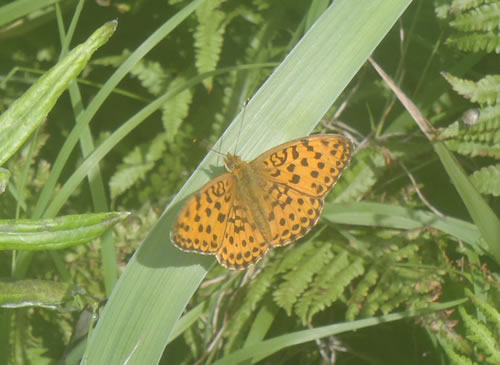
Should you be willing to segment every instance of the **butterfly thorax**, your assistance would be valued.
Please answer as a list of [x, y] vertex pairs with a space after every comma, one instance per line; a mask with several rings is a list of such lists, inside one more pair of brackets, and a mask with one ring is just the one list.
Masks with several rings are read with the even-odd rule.
[[250, 213], [253, 217], [256, 225], [268, 243], [272, 242], [272, 237], [268, 219], [264, 206], [265, 202], [261, 200], [267, 193], [262, 189], [265, 184], [262, 180], [261, 174], [254, 170], [251, 163], [243, 160], [238, 155], [228, 154], [224, 161], [225, 166], [228, 171], [232, 173], [236, 180], [236, 187], [235, 192], [239, 201], [245, 203], [240, 207], [232, 207], [236, 209], [246, 210], [235, 214], [246, 214]]

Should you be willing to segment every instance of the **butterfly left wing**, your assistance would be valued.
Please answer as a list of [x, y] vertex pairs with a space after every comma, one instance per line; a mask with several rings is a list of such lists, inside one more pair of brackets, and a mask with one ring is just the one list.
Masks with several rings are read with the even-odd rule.
[[214, 255], [219, 251], [230, 213], [233, 205], [235, 180], [233, 175], [229, 173], [224, 173], [206, 184], [188, 200], [178, 217], [171, 230], [171, 240], [179, 249], [190, 252], [196, 252], [210, 255]]

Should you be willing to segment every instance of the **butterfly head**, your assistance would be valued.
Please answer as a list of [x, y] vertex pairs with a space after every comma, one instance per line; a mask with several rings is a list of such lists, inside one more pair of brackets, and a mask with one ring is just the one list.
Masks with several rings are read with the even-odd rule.
[[241, 158], [239, 156], [229, 153], [228, 153], [226, 157], [224, 159], [224, 164], [227, 171], [231, 171], [230, 172], [235, 170], [241, 162]]

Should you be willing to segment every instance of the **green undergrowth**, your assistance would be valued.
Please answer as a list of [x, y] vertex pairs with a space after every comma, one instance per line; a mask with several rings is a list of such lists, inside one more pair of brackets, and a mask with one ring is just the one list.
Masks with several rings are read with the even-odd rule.
[[[62, 34], [80, 40], [96, 27], [99, 16], [118, 17], [118, 30], [108, 45], [94, 55], [67, 98], [62, 98], [25, 145], [3, 165], [11, 174], [7, 190], [0, 198], [2, 218], [39, 218], [44, 212], [131, 211], [132, 215], [115, 226], [113, 233], [89, 244], [67, 248], [55, 254], [43, 250], [28, 257], [13, 250], [0, 255], [0, 277], [60, 281], [77, 289], [55, 307], [35, 305], [14, 309], [0, 308], [0, 364], [78, 363], [84, 355], [94, 364], [108, 324], [100, 321], [88, 345], [88, 331], [96, 320], [107, 317], [123, 338], [111, 355], [121, 356], [110, 363], [215, 364], [233, 363], [230, 356], [241, 356], [241, 363], [277, 364], [346, 363], [420, 363], [424, 357], [431, 364], [499, 364], [498, 342], [499, 261], [479, 231], [430, 142], [369, 65], [364, 65], [320, 120], [311, 122], [299, 112], [321, 101], [322, 94], [311, 97], [296, 84], [291, 97], [301, 96], [287, 130], [273, 130], [272, 137], [278, 139], [292, 130], [342, 134], [352, 139], [356, 148], [352, 161], [325, 202], [322, 218], [312, 233], [287, 247], [274, 249], [247, 271], [230, 271], [217, 264], [214, 258], [169, 251], [168, 225], [159, 218], [207, 153], [219, 154], [217, 161], [198, 171], [206, 180], [222, 172], [220, 160], [225, 152], [259, 155], [245, 136], [245, 122], [258, 132], [274, 122], [267, 120], [260, 124], [251, 103], [262, 84], [294, 51], [298, 41], [319, 23], [331, 2], [319, 0], [309, 2], [241, 1], [169, 1], [161, 5], [151, 2], [123, 2], [107, 8], [86, 4], [81, 14], [70, 0], [60, 7], [32, 9], [27, 1], [22, 25], [13, 22], [11, 9], [0, 8], [6, 51], [2, 54], [0, 111], [5, 111], [33, 82], [59, 59]], [[444, 142], [495, 215], [500, 214], [500, 77], [498, 71], [500, 0], [413, 0], [371, 56], [393, 79], [435, 127], [434, 141]], [[130, 277], [115, 283], [129, 262], [140, 270], [175, 272], [178, 289], [189, 299], [174, 314], [170, 300], [176, 295], [166, 281], [138, 281], [137, 292], [122, 294], [131, 301], [113, 304], [112, 290], [122, 291]], [[158, 323], [169, 314], [176, 319], [169, 328], [152, 327], [130, 340], [127, 318], [118, 317], [128, 309]], [[350, 325], [369, 319], [376, 321], [361, 328], [318, 336], [314, 331], [333, 324]], [[435, 312], [431, 308], [465, 298], [465, 303]], [[153, 342], [156, 353], [149, 358], [136, 355]], [[348, 52], [334, 55], [340, 65], [352, 62]], [[75, 123], [83, 123], [66, 155], [62, 144], [72, 143]], [[157, 250], [146, 244], [154, 233], [158, 234]], [[403, 320], [384, 323], [390, 314], [402, 314]], [[282, 336], [294, 334], [298, 338], [278, 344]], [[68, 32], [73, 15], [77, 24], [75, 34]], [[234, 118], [230, 136], [219, 140]], [[145, 252], [133, 256], [143, 241]], [[75, 296], [84, 302], [72, 306]], [[250, 99], [248, 116], [243, 105]], [[57, 203], [62, 194], [71, 198]], [[306, 66], [296, 78], [305, 77]], [[182, 207], [182, 201], [166, 212]]]

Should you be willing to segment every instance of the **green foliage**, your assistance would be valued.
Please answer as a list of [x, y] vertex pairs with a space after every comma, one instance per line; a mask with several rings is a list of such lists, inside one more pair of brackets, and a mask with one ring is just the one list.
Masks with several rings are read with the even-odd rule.
[[454, 18], [449, 24], [460, 32], [451, 36], [447, 40], [447, 44], [455, 47], [463, 51], [468, 51], [477, 52], [482, 51], [500, 53], [500, 38], [496, 30], [500, 21], [500, 2], [490, 0], [488, 1], [467, 1], [455, 2], [450, 8], [450, 13], [453, 8]]
[[471, 100], [471, 102], [475, 102], [489, 105], [498, 104], [500, 92], [499, 84], [500, 82], [500, 75], [488, 75], [476, 82], [468, 80], [460, 79], [444, 73], [445, 78], [450, 82], [455, 91]]
[[499, 339], [495, 334], [479, 321], [476, 320], [471, 316], [461, 307], [459, 311], [465, 326], [468, 334], [467, 337], [471, 342], [475, 343], [480, 350], [485, 353], [487, 363], [496, 364], [500, 361], [500, 348], [498, 347]]
[[[167, 134], [167, 142], [172, 143], [180, 127], [183, 120], [188, 116], [189, 108], [193, 97], [192, 92], [188, 89], [186, 89], [176, 94], [162, 106], [162, 122]], [[183, 77], [177, 77], [171, 81], [167, 89], [167, 93], [173, 93], [185, 85], [186, 81]]]
[[[338, 335], [281, 350], [277, 355], [258, 361], [263, 364], [299, 364], [326, 363], [336, 356], [339, 362], [397, 364], [422, 361], [412, 354], [428, 353], [428, 363], [498, 363], [499, 315], [498, 265], [484, 255], [485, 246], [470, 246], [468, 241], [432, 226], [403, 230], [394, 222], [366, 224], [355, 217], [348, 224], [322, 221], [312, 234], [286, 248], [276, 248], [247, 272], [231, 272], [215, 264], [187, 306], [186, 317], [201, 304], [202, 312], [167, 348], [164, 362], [180, 364], [212, 363], [249, 345], [298, 331], [431, 306], [464, 296], [464, 288], [471, 301], [455, 312], [437, 312], [423, 317]], [[109, 277], [121, 273], [141, 242], [152, 230], [161, 212], [247, 100], [257, 90], [329, 4], [325, 1], [297, 2], [207, 0], [147, 55], [141, 57], [92, 118], [88, 133], [99, 137], [94, 145], [101, 146], [134, 117], [164, 98], [144, 122], [135, 125], [131, 134], [113, 145], [110, 153], [98, 158], [103, 186], [114, 206], [134, 212], [126, 222], [117, 226], [112, 244], [98, 243], [66, 249], [59, 257], [37, 254], [19, 275], [38, 280], [60, 279], [83, 288], [97, 302], [106, 302]], [[500, 136], [499, 76], [494, 74], [499, 45], [499, 0], [441, 0], [434, 2], [419, 0], [414, 3], [372, 55], [400, 85], [439, 130], [438, 138], [457, 154], [477, 189], [486, 196], [498, 215]], [[435, 207], [446, 221], [460, 219], [466, 229], [476, 230], [434, 152], [432, 144], [425, 140], [385, 86], [368, 67], [355, 78], [327, 115], [336, 115], [319, 132], [350, 134], [355, 143], [357, 153], [325, 203], [354, 203], [362, 200], [403, 207], [413, 215]], [[107, 48], [102, 49], [77, 82], [82, 99], [59, 102], [48, 117], [46, 125], [7, 164], [12, 176], [0, 201], [3, 217], [30, 216], [55, 167], [63, 172], [48, 200], [52, 200], [88, 155], [74, 152], [62, 166], [54, 163], [75, 124], [107, 84], [109, 73], [127, 64], [136, 47], [148, 46], [147, 37], [192, 2], [170, 0], [168, 8], [155, 2], [135, 2], [124, 16], [112, 7], [105, 9], [120, 17], [119, 29]], [[4, 31], [0, 86], [3, 91], [0, 108], [5, 109], [43, 72], [56, 62], [60, 35], [52, 33], [57, 15], [52, 10], [45, 22], [29, 23], [36, 31], [16, 25]], [[44, 309], [18, 310], [12, 319], [1, 308], [0, 335], [17, 346], [10, 363], [54, 363], [70, 353], [79, 358], [83, 355], [69, 345], [77, 324], [74, 313], [55, 313]], [[79, 185], [63, 210], [71, 213], [96, 209], [94, 188], [99, 177], [92, 169], [85, 184]], [[164, 247], [170, 244], [167, 236], [158, 244], [156, 261], [150, 262], [135, 254], [134, 260], [145, 267], [164, 268]], [[0, 256], [1, 276], [8, 276], [24, 254]], [[83, 38], [83, 29], [93, 27], [93, 9], [85, 8], [74, 38]], [[478, 104], [478, 116], [444, 125], [472, 106], [463, 100]], [[14, 349], [0, 342], [0, 362], [4, 363]], [[167, 284], [150, 282], [156, 293], [169, 292]], [[241, 142], [223, 139], [221, 153], [235, 142], [237, 154]], [[338, 54], [346, 62], [351, 62], [351, 54]], [[461, 52], [483, 52], [467, 58]], [[316, 102], [304, 94], [304, 104]], [[105, 265], [115, 256], [116, 266]], [[481, 295], [468, 295], [468, 288]], [[161, 310], [171, 310], [167, 301]], [[7, 324], [16, 323], [15, 333]], [[134, 309], [148, 312], [148, 307]]]
[[[499, 115], [500, 75], [487, 75], [477, 81], [473, 81], [446, 73], [442, 74], [457, 93], [475, 103], [479, 103], [480, 107], [475, 113], [464, 114], [463, 120], [455, 122], [446, 128], [440, 130], [439, 138], [445, 141], [448, 148], [463, 155], [474, 157], [485, 156], [498, 160], [500, 156], [500, 119]], [[483, 50], [490, 52], [494, 50], [498, 53], [500, 41], [500, 35], [494, 31], [500, 22], [500, 3], [496, 1], [470, 1], [466, 2], [454, 3], [452, 8], [457, 11], [453, 14], [454, 20], [449, 24], [461, 33], [450, 36], [447, 42], [449, 46], [466, 51], [479, 52]], [[493, 165], [483, 167], [471, 174], [471, 180], [476, 188], [483, 194], [498, 196], [499, 184], [497, 174], [498, 167]]]
[[[455, 18], [449, 25], [462, 31], [468, 31], [479, 30], [490, 31], [497, 28], [500, 21], [500, 17], [499, 12], [500, 8], [498, 2], [492, 2], [489, 4], [480, 5], [479, 3], [473, 4], [469, 3], [467, 8], [463, 7], [461, 12], [458, 13]], [[463, 11], [465, 10], [470, 10], [465, 13]]]
[[[200, 73], [214, 71], [218, 62], [223, 43], [223, 39], [226, 27], [227, 14], [217, 9], [223, 0], [209, 0], [199, 7], [196, 13], [198, 20], [198, 25], [194, 35], [196, 51], [196, 67]], [[212, 77], [204, 81], [205, 87], [210, 90], [212, 87]]]
[[117, 172], [112, 176], [110, 181], [111, 197], [114, 200], [118, 196], [130, 188], [138, 179], [144, 179], [146, 173], [153, 169], [156, 162], [160, 160], [166, 148], [166, 137], [165, 133], [162, 133], [154, 138], [154, 139], [150, 145], [144, 146], [147, 150], [137, 147], [123, 158], [123, 163], [118, 168]]
[[231, 315], [225, 333], [227, 337], [227, 343], [225, 347], [226, 354], [235, 349], [235, 345], [239, 345], [245, 340], [248, 329], [254, 316], [259, 304], [263, 303], [269, 294], [269, 291], [273, 289], [272, 285], [276, 280], [276, 264], [268, 270], [263, 271], [256, 281], [245, 290], [240, 292], [239, 298], [239, 306]]
[[478, 6], [484, 4], [494, 3], [498, 0], [453, 0], [450, 7], [453, 9], [464, 11]]
[[448, 41], [448, 44], [456, 46], [459, 49], [465, 51], [470, 51], [474, 52], [485, 51], [489, 53], [495, 52], [496, 54], [500, 53], [500, 38], [495, 34], [491, 32], [486, 33], [474, 34], [471, 35], [469, 34], [458, 37], [452, 38]]
[[464, 126], [463, 123], [457, 122], [442, 131], [441, 138], [445, 140], [448, 148], [461, 154], [473, 157], [480, 156], [485, 156], [492, 157], [496, 159], [500, 158], [500, 120], [479, 120], [476, 124], [471, 127]]
[[335, 197], [335, 202], [342, 202], [351, 201], [363, 194], [368, 192], [375, 185], [378, 180], [387, 170], [387, 157], [382, 149], [371, 146], [359, 151], [349, 169], [349, 173], [345, 174], [338, 183], [333, 193]]
[[[225, 306], [219, 301], [218, 310], [225, 307], [230, 319], [221, 329], [224, 339], [218, 341], [224, 353], [228, 354], [245, 345], [245, 339], [251, 335], [261, 306], [270, 307], [269, 301], [272, 300], [275, 316], [271, 326], [285, 325], [287, 329], [319, 325], [332, 316], [350, 321], [404, 309], [424, 308], [434, 303], [447, 291], [447, 280], [455, 281], [452, 257], [456, 255], [453, 237], [425, 229], [406, 232], [396, 230], [350, 229], [348, 234], [329, 226], [317, 236], [283, 250], [273, 250], [264, 261], [262, 273], [259, 268], [246, 274], [243, 288], [235, 287], [236, 299]], [[403, 163], [416, 171], [425, 167], [426, 162], [415, 165], [416, 161], [429, 158], [430, 146], [409, 136], [398, 139], [383, 135], [360, 149], [332, 193], [334, 202], [347, 202], [359, 199], [381, 199], [406, 206], [421, 209], [425, 206], [416, 193], [415, 188], [423, 188], [425, 183], [410, 184], [405, 172], [395, 173]], [[446, 78], [459, 93], [481, 104], [479, 118], [457, 123], [440, 131], [440, 138], [446, 141], [449, 148], [470, 157], [483, 156], [497, 158], [500, 144], [498, 132], [497, 77], [492, 74], [477, 82], [445, 74]], [[431, 336], [436, 336], [448, 358], [459, 363], [473, 363], [471, 346], [454, 327], [457, 321], [449, 319], [449, 314], [438, 314], [420, 322]], [[497, 186], [495, 176], [497, 172], [496, 166], [487, 166], [472, 175], [481, 191], [492, 195]], [[484, 1], [468, 2], [453, 2], [450, 7], [464, 11], [484, 3]], [[436, 185], [431, 178], [425, 186], [426, 191]], [[451, 24], [457, 27], [462, 23], [458, 21]], [[300, 363], [300, 356], [295, 361]]]
[[289, 316], [291, 313], [292, 305], [297, 302], [298, 298], [301, 297], [308, 285], [312, 280], [333, 258], [330, 252], [327, 244], [323, 243], [322, 245], [314, 245], [314, 249], [305, 251], [305, 255], [293, 267], [295, 270], [285, 267], [286, 272], [283, 276], [285, 282], [278, 286], [278, 287], [274, 293], [274, 298], [278, 305], [284, 308]]
[[490, 194], [497, 197], [500, 196], [500, 164], [496, 164], [498, 165], [484, 167], [479, 170], [475, 171], [471, 176], [471, 181], [477, 188], [481, 193], [486, 194]]
[[[494, 306], [489, 303], [492, 299], [481, 298], [473, 294], [470, 290], [466, 289], [466, 294], [473, 302], [476, 314], [472, 315], [462, 306], [458, 310], [465, 328], [465, 336], [466, 340], [455, 341], [449, 337], [439, 336], [440, 343], [443, 343], [447, 354], [451, 359], [457, 363], [471, 364], [473, 363], [496, 364], [500, 362], [500, 340], [498, 330], [500, 323], [500, 314]], [[465, 342], [468, 342], [465, 346], [459, 345]], [[469, 359], [474, 359], [474, 362]]]
[[296, 312], [299, 317], [304, 323], [311, 323], [315, 314], [328, 308], [336, 301], [342, 298], [345, 291], [352, 283], [355, 279], [364, 274], [363, 260], [355, 259], [350, 262], [348, 260], [348, 256], [346, 252], [342, 252], [328, 263], [328, 268], [317, 274], [313, 282], [317, 285], [312, 285], [303, 292], [300, 300], [296, 302], [295, 306]]

